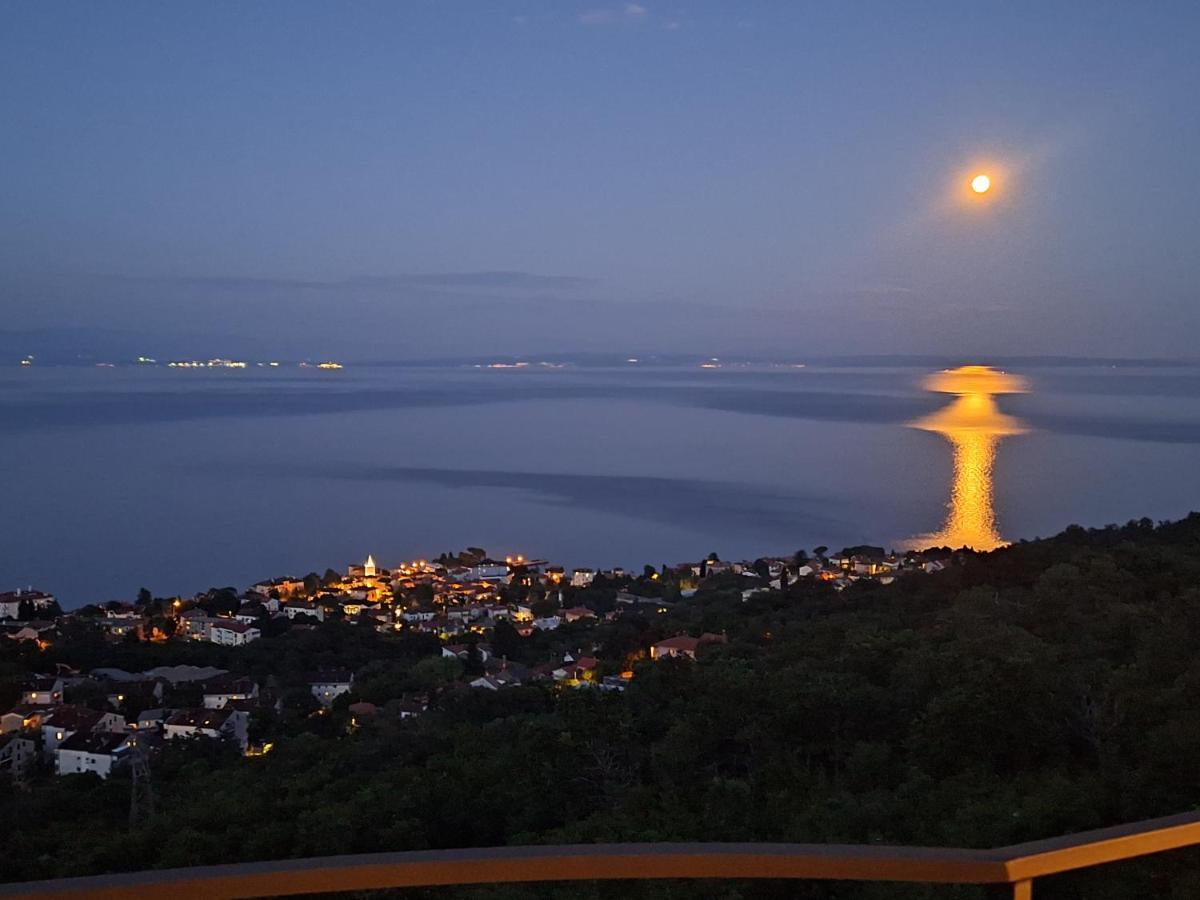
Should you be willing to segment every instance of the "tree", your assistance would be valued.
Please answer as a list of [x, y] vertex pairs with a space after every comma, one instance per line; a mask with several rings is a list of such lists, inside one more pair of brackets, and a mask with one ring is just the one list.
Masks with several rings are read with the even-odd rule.
[[475, 677], [484, 674], [484, 661], [481, 653], [476, 643], [472, 643], [469, 647], [467, 657], [464, 663], [464, 674], [470, 677]]
[[438, 656], [423, 659], [416, 663], [410, 671], [410, 678], [416, 690], [430, 690], [438, 688], [457, 679], [463, 673], [463, 665], [461, 660]]
[[[1011, 844], [1200, 807], [1200, 710], [1193, 700], [1200, 689], [1200, 520], [1200, 515], [1170, 525], [1083, 530], [990, 553], [954, 555], [955, 565], [935, 574], [912, 572], [885, 586], [863, 581], [841, 592], [814, 578], [742, 601], [740, 576], [713, 577], [696, 597], [661, 614], [624, 610], [618, 618], [520, 638], [511, 624], [497, 623], [491, 640], [496, 653], [531, 664], [558, 660], [565, 649], [599, 657], [601, 675], [635, 670], [623, 694], [535, 684], [492, 692], [464, 687], [462, 661], [441, 657], [440, 640], [429, 634], [387, 634], [339, 622], [235, 649], [196, 645], [116, 647], [86, 622], [67, 622], [48, 651], [0, 639], [0, 709], [27, 673], [110, 665], [146, 667], [168, 659], [244, 670], [287, 698], [284, 714], [262, 716], [259, 735], [278, 741], [268, 760], [244, 760], [222, 742], [170, 743], [155, 760], [155, 782], [170, 799], [153, 828], [125, 830], [129, 780], [63, 776], [20, 795], [0, 790], [0, 820], [20, 822], [0, 860], [0, 882], [88, 873], [124, 859], [137, 868], [445, 846], [487, 846], [529, 842], [675, 841], [832, 842], [988, 846]], [[1200, 896], [1196, 862], [1164, 856], [1046, 883], [1048, 896], [1096, 898]], [[299, 673], [334, 664], [356, 670], [355, 694], [376, 703], [419, 691], [426, 713], [400, 722], [396, 703], [369, 727], [346, 733], [345, 696], [321, 715]], [[646, 648], [667, 636], [726, 631], [729, 643], [706, 645], [697, 661], [645, 659]], [[801, 892], [811, 898], [926, 897], [927, 890], [811, 884]], [[792, 895], [796, 886], [728, 883], [719, 888], [726, 900]], [[201, 688], [192, 683], [165, 696], [164, 707], [196, 706]], [[538, 898], [575, 896], [568, 888], [537, 890]], [[572, 603], [595, 599], [591, 589], [572, 593]], [[77, 851], [67, 860], [57, 851], [66, 842]], [[666, 895], [647, 884], [642, 899]]]
[[493, 631], [491, 640], [494, 656], [510, 659], [519, 659], [522, 646], [522, 639], [514, 626], [508, 620], [502, 619], [497, 622]]
[[552, 616], [556, 614], [559, 610], [558, 598], [556, 593], [552, 594], [546, 594], [531, 592], [529, 598], [529, 603], [531, 610], [536, 617], [541, 618]]
[[235, 589], [230, 587], [214, 588], [197, 598], [196, 605], [211, 616], [232, 615], [240, 608], [241, 602]]
[[79, 705], [98, 710], [110, 710], [111, 708], [108, 702], [108, 691], [96, 681], [87, 680], [68, 686], [64, 691], [64, 699], [66, 703]]
[[285, 709], [303, 715], [311, 714], [321, 706], [307, 685], [296, 685], [285, 690], [281, 698]]

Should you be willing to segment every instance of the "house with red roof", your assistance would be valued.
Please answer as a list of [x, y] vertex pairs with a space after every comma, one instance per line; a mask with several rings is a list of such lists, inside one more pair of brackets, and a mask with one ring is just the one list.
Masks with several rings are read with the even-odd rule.
[[699, 646], [712, 643], [727, 643], [727, 637], [723, 634], [719, 635], [706, 632], [699, 637], [680, 635], [658, 642], [650, 647], [650, 657], [655, 660], [684, 657], [695, 660]]

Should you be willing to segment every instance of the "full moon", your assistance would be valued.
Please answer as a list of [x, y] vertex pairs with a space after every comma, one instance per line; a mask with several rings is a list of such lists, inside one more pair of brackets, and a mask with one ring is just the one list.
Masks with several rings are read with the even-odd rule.
[[974, 177], [971, 182], [971, 187], [974, 192], [981, 194], [987, 192], [991, 184], [990, 179], [987, 175], [981, 174]]

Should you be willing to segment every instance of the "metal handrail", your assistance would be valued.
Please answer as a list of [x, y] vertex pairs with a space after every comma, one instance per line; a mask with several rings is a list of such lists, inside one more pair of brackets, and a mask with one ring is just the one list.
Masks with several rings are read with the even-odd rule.
[[525, 846], [365, 854], [146, 871], [0, 885], [0, 898], [104, 900], [136, 896], [141, 900], [212, 900], [395, 888], [489, 883], [668, 878], [809, 879], [1012, 885], [1014, 900], [1030, 900], [1035, 878], [1200, 843], [1200, 812], [1193, 812], [989, 850], [889, 846], [755, 843], [652, 843]]

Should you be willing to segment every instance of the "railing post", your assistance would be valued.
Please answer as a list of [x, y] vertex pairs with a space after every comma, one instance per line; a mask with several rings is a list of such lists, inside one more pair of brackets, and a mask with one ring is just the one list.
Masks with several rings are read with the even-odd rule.
[[1032, 900], [1032, 879], [1027, 879], [1013, 883], [1013, 900]]

